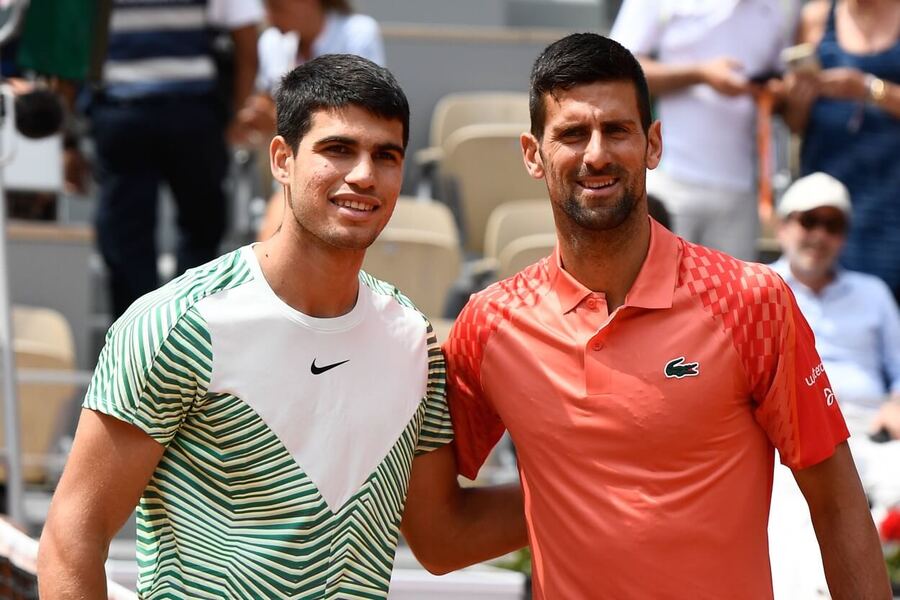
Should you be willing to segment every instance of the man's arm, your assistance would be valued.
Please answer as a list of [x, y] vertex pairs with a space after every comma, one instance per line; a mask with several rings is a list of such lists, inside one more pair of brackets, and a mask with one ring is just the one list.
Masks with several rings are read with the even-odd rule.
[[456, 461], [452, 448], [449, 444], [414, 459], [411, 472], [407, 502], [401, 528], [402, 532], [414, 554], [426, 569], [435, 574], [442, 574], [510, 552], [527, 544], [527, 537], [521, 488], [518, 484], [480, 488], [461, 488], [458, 483]]
[[709, 85], [718, 92], [727, 96], [735, 96], [750, 92], [750, 84], [746, 77], [739, 71], [741, 64], [735, 59], [724, 57], [701, 63], [673, 64], [658, 61], [645, 56], [637, 56], [643, 70], [652, 94], [659, 95], [675, 92], [694, 85], [703, 84]]
[[892, 596], [879, 540], [847, 442], [842, 442], [831, 457], [811, 467], [794, 471], [794, 477], [807, 502], [822, 555], [826, 577], [831, 595], [836, 600], [891, 600]]
[[258, 32], [255, 24], [250, 24], [232, 30], [231, 35], [234, 45], [234, 80], [233, 101], [234, 110], [237, 111], [241, 109], [253, 91], [258, 66], [257, 43]]
[[83, 409], [69, 459], [52, 501], [49, 514], [40, 540], [38, 559], [39, 596], [50, 599], [89, 598], [106, 598], [106, 577], [104, 567], [110, 542], [132, 512], [164, 451], [164, 447], [136, 427], [102, 413]]

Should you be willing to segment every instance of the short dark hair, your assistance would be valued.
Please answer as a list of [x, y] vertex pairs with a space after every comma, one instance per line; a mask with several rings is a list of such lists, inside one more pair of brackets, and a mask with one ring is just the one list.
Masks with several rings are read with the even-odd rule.
[[348, 54], [332, 54], [321, 56], [294, 69], [284, 76], [274, 95], [276, 108], [276, 131], [295, 152], [300, 141], [311, 128], [313, 114], [320, 110], [338, 109], [351, 105], [359, 107], [381, 118], [400, 121], [403, 128], [403, 147], [407, 146], [409, 134], [409, 106], [407, 98], [394, 77], [388, 70], [367, 59]]
[[342, 14], [351, 14], [353, 10], [349, 0], [321, 0], [322, 6], [326, 12], [336, 12]]
[[652, 121], [649, 89], [642, 69], [636, 58], [625, 48], [615, 41], [595, 33], [576, 33], [563, 38], [549, 45], [539, 56], [533, 65], [530, 82], [530, 108], [531, 132], [538, 140], [542, 138], [546, 113], [545, 98], [548, 93], [553, 95], [556, 90], [567, 90], [579, 85], [615, 81], [630, 81], [634, 84], [642, 126], [646, 134]]

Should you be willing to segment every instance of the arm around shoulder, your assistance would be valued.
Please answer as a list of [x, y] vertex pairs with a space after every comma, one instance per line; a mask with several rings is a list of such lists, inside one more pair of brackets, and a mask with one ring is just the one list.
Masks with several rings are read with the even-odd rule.
[[419, 456], [414, 460], [410, 477], [408, 497], [401, 527], [402, 532], [414, 554], [426, 569], [435, 574], [442, 574], [510, 552], [527, 544], [527, 536], [521, 487], [517, 484], [477, 488], [461, 488], [458, 482], [456, 462], [452, 445], [448, 445]]
[[806, 499], [820, 548], [831, 597], [837, 600], [890, 600], [892, 596], [879, 540], [847, 442], [842, 442], [830, 458], [807, 468], [793, 471], [796, 481]]
[[140, 429], [116, 418], [88, 409], [83, 409], [70, 456], [50, 506], [50, 510], [40, 541], [38, 559], [38, 580], [40, 597], [49, 599], [88, 598], [106, 598], [106, 578], [104, 568], [110, 542], [132, 512], [164, 451], [164, 447]]

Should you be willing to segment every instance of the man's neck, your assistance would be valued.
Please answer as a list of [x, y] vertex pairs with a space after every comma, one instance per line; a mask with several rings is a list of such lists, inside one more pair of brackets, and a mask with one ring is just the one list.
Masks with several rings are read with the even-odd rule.
[[833, 269], [821, 274], [816, 274], [806, 273], [796, 269], [790, 264], [791, 274], [795, 279], [813, 292], [818, 295], [830, 284], [836, 279], [836, 273]]
[[351, 311], [356, 303], [359, 286], [358, 274], [364, 257], [364, 251], [341, 250], [327, 245], [320, 240], [312, 239], [310, 234], [299, 234], [290, 229], [283, 228], [271, 238], [253, 247], [266, 281], [279, 298], [294, 309], [315, 318], [329, 318], [341, 316]]
[[576, 231], [560, 231], [560, 252], [563, 268], [589, 290], [605, 293], [608, 310], [610, 313], [623, 304], [643, 265], [649, 249], [650, 237], [650, 222], [645, 212], [636, 210], [628, 220], [613, 230], [599, 232], [580, 229]]

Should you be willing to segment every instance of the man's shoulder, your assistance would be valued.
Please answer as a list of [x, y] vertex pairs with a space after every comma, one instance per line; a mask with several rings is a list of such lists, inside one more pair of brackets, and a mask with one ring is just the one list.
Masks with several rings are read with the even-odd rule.
[[839, 279], [840, 283], [847, 286], [852, 294], [861, 301], [869, 305], [875, 305], [887, 301], [891, 306], [895, 304], [892, 293], [886, 282], [877, 276], [859, 271], [844, 270], [840, 272]]
[[516, 309], [535, 306], [546, 291], [550, 281], [549, 256], [505, 279], [495, 282], [484, 289], [472, 295], [463, 312], [478, 312], [501, 316], [507, 316]]
[[170, 282], [136, 300], [120, 318], [110, 327], [110, 336], [132, 335], [143, 331], [165, 336], [189, 312], [204, 298], [241, 284], [253, 278], [252, 272], [243, 257], [241, 250], [235, 250], [205, 264], [189, 270]]
[[696, 294], [715, 290], [718, 296], [724, 298], [742, 294], [748, 290], [784, 290], [786, 286], [781, 276], [773, 266], [754, 262], [743, 261], [723, 252], [694, 243], [683, 241], [683, 249], [679, 273], [679, 283], [687, 286], [691, 292]]

